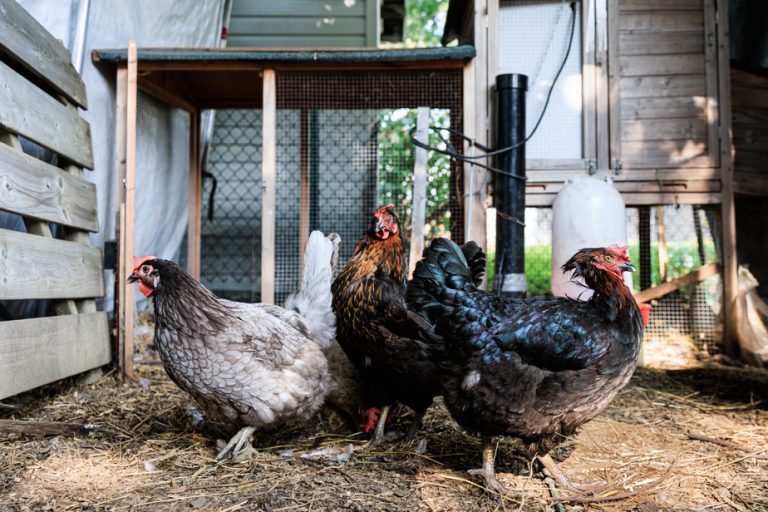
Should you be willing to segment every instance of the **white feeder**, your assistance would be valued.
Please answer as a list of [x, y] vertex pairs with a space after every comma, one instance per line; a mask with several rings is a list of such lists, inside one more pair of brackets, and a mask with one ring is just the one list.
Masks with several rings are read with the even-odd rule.
[[[592, 295], [591, 291], [583, 287], [583, 281], [572, 282], [570, 273], [564, 274], [561, 269], [562, 265], [580, 249], [627, 244], [626, 217], [625, 205], [619, 192], [614, 188], [611, 178], [575, 177], [570, 179], [556, 197], [553, 204], [552, 227], [552, 271], [551, 278], [552, 294], [560, 296], [567, 296], [575, 299], [586, 300]], [[632, 279], [630, 274], [624, 273], [625, 282], [632, 290]]]

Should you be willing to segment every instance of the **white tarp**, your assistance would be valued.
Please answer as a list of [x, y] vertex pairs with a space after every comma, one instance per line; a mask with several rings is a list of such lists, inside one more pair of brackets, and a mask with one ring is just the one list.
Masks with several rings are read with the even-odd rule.
[[[95, 49], [126, 48], [129, 39], [136, 40], [138, 47], [215, 47], [219, 45], [224, 9], [224, 0], [90, 0], [84, 42], [81, 74], [87, 87], [88, 109], [81, 114], [91, 125], [95, 166], [94, 171], [86, 171], [87, 178], [97, 185], [100, 231], [90, 236], [93, 244], [103, 248], [104, 241], [115, 238], [116, 213], [118, 204], [115, 147], [115, 73], [105, 67], [97, 68], [91, 60], [91, 52]], [[161, 258], [176, 259], [186, 230], [189, 163], [189, 115], [140, 93], [138, 105], [137, 161], [136, 176], [136, 255], [154, 255]], [[78, 20], [83, 0], [19, 0], [20, 4], [69, 48], [76, 47]], [[113, 306], [113, 279], [110, 271], [105, 276], [107, 294], [102, 302], [103, 309], [111, 310]]]

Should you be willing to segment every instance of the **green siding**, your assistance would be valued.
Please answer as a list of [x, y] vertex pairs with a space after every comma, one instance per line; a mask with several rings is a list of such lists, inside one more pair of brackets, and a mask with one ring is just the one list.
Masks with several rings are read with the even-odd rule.
[[340, 0], [233, 0], [232, 16], [229, 29], [228, 47], [275, 48], [330, 48], [377, 47], [379, 40], [379, 0], [357, 0], [353, 3]]

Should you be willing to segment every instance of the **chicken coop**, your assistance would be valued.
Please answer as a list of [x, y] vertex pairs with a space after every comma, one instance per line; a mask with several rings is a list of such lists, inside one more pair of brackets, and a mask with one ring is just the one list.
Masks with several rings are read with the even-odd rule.
[[[472, 83], [466, 65], [476, 53], [470, 46], [422, 50], [274, 51], [229, 49], [201, 51], [130, 48], [126, 51], [96, 51], [94, 60], [114, 65], [118, 76], [118, 124], [128, 133], [136, 128], [136, 90], [141, 90], [191, 113], [189, 220], [186, 248], [179, 259], [217, 295], [237, 300], [281, 303], [298, 288], [304, 243], [312, 229], [341, 234], [341, 264], [351, 255], [355, 243], [367, 229], [373, 211], [382, 204], [393, 203], [406, 230], [410, 233], [415, 149], [409, 137], [416, 127], [417, 109], [429, 108], [427, 123], [460, 132], [468, 131], [464, 121]], [[465, 175], [461, 164], [436, 154], [426, 167], [426, 236], [448, 236], [461, 241], [466, 235]], [[126, 194], [121, 235], [120, 316], [133, 318], [132, 301], [125, 299], [124, 273], [132, 270], [133, 189], [136, 185], [129, 168], [136, 163], [130, 136], [125, 151]], [[202, 113], [215, 110], [216, 130], [201, 157]], [[462, 148], [463, 141], [454, 134], [433, 134], [431, 142], [438, 145], [441, 135], [454, 147]], [[123, 322], [123, 340], [131, 339], [132, 322]]]

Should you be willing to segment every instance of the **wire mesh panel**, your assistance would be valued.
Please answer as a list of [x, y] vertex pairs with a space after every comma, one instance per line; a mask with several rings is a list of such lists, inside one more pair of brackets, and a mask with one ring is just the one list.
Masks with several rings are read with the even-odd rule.
[[[639, 271], [633, 275], [633, 290], [652, 287], [683, 276], [706, 264], [719, 262], [718, 213], [716, 207], [681, 205], [627, 208], [627, 232], [631, 258]], [[645, 341], [660, 346], [671, 340], [687, 339], [699, 349], [716, 350], [722, 336], [721, 297], [722, 285], [718, 275], [652, 300], [650, 323], [645, 332]], [[551, 208], [526, 208], [525, 266], [530, 295], [551, 294], [552, 214]], [[493, 270], [495, 254], [495, 209], [489, 209], [489, 283], [493, 283]]]
[[[342, 239], [340, 268], [351, 255], [356, 242], [368, 228], [373, 211], [386, 203], [394, 204], [406, 237], [411, 227], [412, 176], [414, 161], [414, 148], [410, 140], [410, 131], [415, 126], [416, 107], [427, 106], [432, 109], [431, 123], [461, 130], [462, 86], [462, 70], [397, 71], [360, 71], [280, 72], [277, 76], [278, 123], [281, 149], [277, 154], [278, 178], [278, 203], [290, 204], [298, 216], [278, 215], [276, 230], [281, 241], [276, 246], [276, 300], [280, 303], [298, 284], [300, 257], [299, 242], [311, 229], [339, 233]], [[449, 236], [461, 233], [461, 167], [438, 155], [431, 155], [428, 179], [427, 234]], [[432, 143], [438, 145], [440, 140], [434, 134]], [[283, 179], [289, 185], [280, 190]], [[460, 148], [460, 140], [451, 142]], [[307, 217], [302, 223], [301, 212]]]
[[[286, 71], [277, 73], [277, 114], [275, 280], [275, 301], [280, 304], [299, 284], [302, 241], [312, 229], [339, 233], [342, 239], [340, 268], [351, 255], [355, 244], [367, 229], [374, 209], [388, 203], [394, 204], [406, 237], [410, 234], [414, 155], [410, 134], [415, 125], [417, 107], [431, 107], [430, 124], [462, 130], [462, 73], [461, 69], [418, 71]], [[260, 301], [261, 209], [261, 111], [257, 110], [218, 110], [208, 165], [211, 177], [205, 180], [203, 190], [201, 274], [202, 282], [220, 296], [243, 301]], [[461, 166], [442, 155], [431, 153], [428, 168], [427, 207], [427, 236], [450, 236], [458, 240], [463, 230]], [[430, 134], [430, 145], [446, 146], [435, 132]], [[461, 150], [461, 141], [450, 139], [451, 144]], [[212, 217], [207, 217], [212, 196]]]

